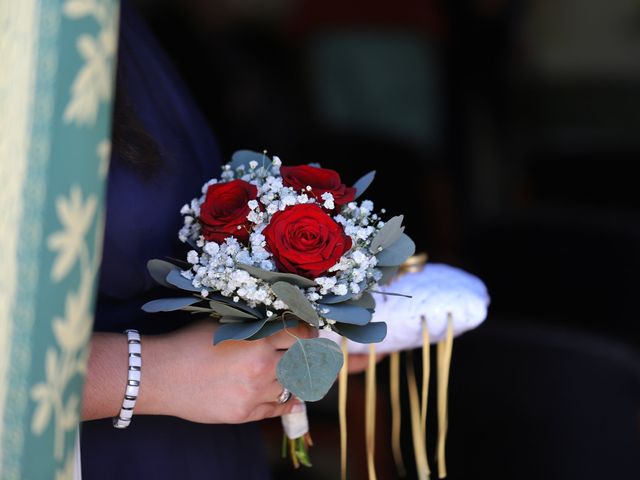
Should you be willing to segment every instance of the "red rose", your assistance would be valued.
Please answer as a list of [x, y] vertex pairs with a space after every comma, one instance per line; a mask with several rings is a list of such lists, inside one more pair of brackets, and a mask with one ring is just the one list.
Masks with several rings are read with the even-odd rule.
[[246, 217], [250, 212], [248, 202], [257, 198], [258, 191], [256, 186], [245, 181], [237, 179], [230, 182], [214, 184], [208, 187], [204, 203], [201, 207], [199, 220], [202, 228], [202, 234], [206, 240], [221, 243], [228, 237], [234, 237], [242, 243], [247, 243], [251, 227]]
[[337, 208], [354, 200], [356, 189], [352, 187], [348, 187], [342, 183], [339, 174], [333, 170], [314, 167], [306, 165], [300, 166], [280, 166], [280, 172], [284, 185], [306, 193], [306, 186], [311, 186], [311, 192], [318, 202], [322, 203], [321, 197], [323, 193], [328, 192], [332, 194]]
[[268, 249], [272, 252], [278, 268], [281, 272], [294, 273], [311, 279], [324, 275], [327, 270], [338, 262], [341, 256], [352, 247], [352, 240], [344, 231], [342, 226], [336, 222], [316, 204], [297, 204], [274, 214], [269, 224], [263, 231]]

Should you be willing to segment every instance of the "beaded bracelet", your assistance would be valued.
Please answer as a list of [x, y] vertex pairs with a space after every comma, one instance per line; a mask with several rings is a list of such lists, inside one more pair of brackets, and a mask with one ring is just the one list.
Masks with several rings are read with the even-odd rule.
[[138, 330], [129, 329], [123, 332], [127, 334], [128, 344], [128, 369], [127, 384], [121, 409], [119, 415], [113, 418], [113, 425], [115, 428], [122, 429], [126, 428], [130, 425], [134, 409], [139, 392], [139, 388], [141, 376], [142, 359], [141, 356], [141, 338]]

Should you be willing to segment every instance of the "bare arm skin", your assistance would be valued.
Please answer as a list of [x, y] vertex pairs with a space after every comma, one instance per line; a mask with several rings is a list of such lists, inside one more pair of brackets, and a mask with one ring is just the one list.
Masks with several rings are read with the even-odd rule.
[[[201, 423], [242, 423], [289, 413], [298, 402], [294, 399], [283, 405], [277, 405], [276, 400], [282, 389], [275, 376], [276, 364], [287, 349], [295, 342], [295, 338], [285, 331], [264, 339], [249, 342], [229, 341], [213, 346], [212, 339], [216, 324], [211, 321], [200, 321], [165, 335], [142, 335], [142, 374], [135, 414], [170, 415]], [[91, 342], [91, 349], [84, 391], [82, 419], [87, 420], [112, 417], [118, 414], [123, 400], [127, 374], [127, 343], [125, 334], [94, 333]], [[288, 331], [301, 338], [316, 337], [316, 331], [304, 325]]]

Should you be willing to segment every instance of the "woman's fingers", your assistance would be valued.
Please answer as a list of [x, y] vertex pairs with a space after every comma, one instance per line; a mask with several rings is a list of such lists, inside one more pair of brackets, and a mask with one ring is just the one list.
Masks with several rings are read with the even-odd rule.
[[262, 403], [277, 403], [278, 400], [284, 389], [284, 388], [278, 381], [274, 379], [273, 381], [263, 386], [260, 393], [259, 398], [256, 398], [256, 401]]
[[302, 402], [293, 396], [287, 403], [281, 405], [276, 403], [267, 403], [258, 405], [252, 413], [247, 421], [253, 421], [267, 418], [278, 417], [301, 409]]

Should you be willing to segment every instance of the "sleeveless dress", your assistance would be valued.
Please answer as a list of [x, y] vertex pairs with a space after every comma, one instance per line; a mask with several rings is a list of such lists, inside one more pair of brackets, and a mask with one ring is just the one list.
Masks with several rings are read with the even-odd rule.
[[[180, 207], [198, 194], [206, 179], [219, 175], [220, 157], [215, 140], [201, 114], [197, 111], [181, 81], [142, 20], [127, 2], [122, 2], [120, 31], [119, 62], [120, 75], [133, 109], [148, 133], [153, 137], [162, 153], [162, 166], [148, 179], [117, 158], [112, 158], [107, 189], [107, 211], [104, 247], [94, 330], [122, 332], [126, 328], [138, 328], [143, 336], [143, 362], [144, 358], [144, 335], [177, 329], [191, 319], [187, 314], [146, 314], [139, 309], [146, 300], [166, 295], [155, 284], [146, 271], [146, 262], [152, 258], [185, 258], [186, 248], [178, 241], [177, 232], [181, 224]], [[84, 479], [268, 479], [269, 474], [257, 425], [204, 425], [166, 416], [134, 415], [131, 425], [123, 431], [113, 428], [111, 419], [83, 422], [81, 429], [82, 472]]]

